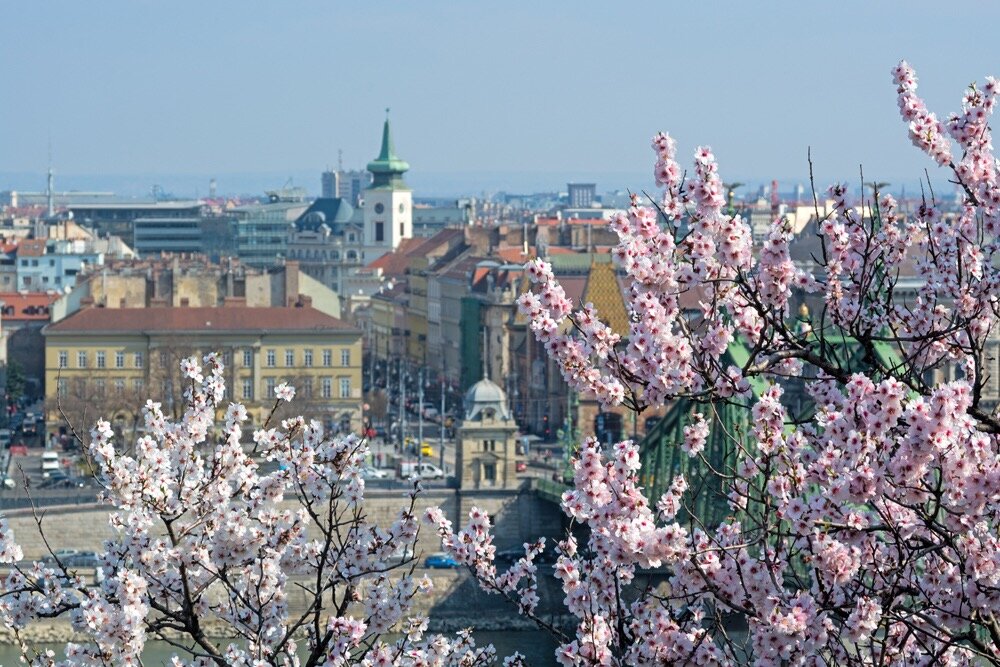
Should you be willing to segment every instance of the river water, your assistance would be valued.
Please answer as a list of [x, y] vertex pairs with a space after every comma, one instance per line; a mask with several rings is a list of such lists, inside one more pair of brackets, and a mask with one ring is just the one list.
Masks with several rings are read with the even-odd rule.
[[[475, 633], [477, 645], [481, 646], [492, 643], [497, 650], [498, 659], [497, 664], [502, 664], [502, 658], [517, 651], [526, 656], [531, 667], [548, 667], [557, 664], [553, 655], [557, 644], [549, 635], [539, 631], [508, 631], [504, 632], [485, 632]], [[143, 662], [146, 667], [160, 667], [166, 665], [176, 649], [162, 642], [152, 642], [147, 643], [143, 656]], [[23, 664], [20, 660], [20, 654], [14, 646], [0, 645], [0, 667], [12, 667]], [[45, 645], [32, 648], [50, 648], [55, 651], [57, 659], [63, 656], [63, 645]]]

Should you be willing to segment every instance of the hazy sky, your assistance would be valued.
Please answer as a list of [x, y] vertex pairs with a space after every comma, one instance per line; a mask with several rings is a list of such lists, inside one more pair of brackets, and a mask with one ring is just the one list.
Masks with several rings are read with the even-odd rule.
[[0, 188], [32, 186], [22, 181], [46, 170], [49, 140], [63, 187], [135, 175], [140, 183], [161, 175], [168, 190], [214, 174], [223, 190], [257, 176], [294, 175], [315, 192], [320, 171], [343, 151], [345, 167], [361, 167], [376, 154], [385, 107], [391, 107], [397, 152], [412, 165], [409, 180], [414, 187], [443, 193], [481, 184], [482, 189], [564, 187], [565, 179], [596, 180], [600, 190], [650, 187], [652, 133], [664, 129], [676, 137], [685, 156], [701, 143], [716, 149], [724, 179], [798, 181], [807, 179], [806, 148], [812, 146], [818, 180], [856, 179], [859, 162], [869, 177], [890, 181], [916, 180], [930, 163], [910, 145], [897, 113], [889, 69], [904, 56], [915, 66], [927, 102], [943, 116], [959, 107], [962, 87], [989, 74], [1000, 75], [999, 5], [995, 3], [889, 2], [537, 2], [363, 2], [45, 1], [13, 0], [0, 6], [4, 35], [0, 43]]

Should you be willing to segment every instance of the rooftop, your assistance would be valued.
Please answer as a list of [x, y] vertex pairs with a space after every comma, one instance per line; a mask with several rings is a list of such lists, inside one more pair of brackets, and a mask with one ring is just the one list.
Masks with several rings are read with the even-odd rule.
[[350, 324], [327, 315], [311, 307], [229, 307], [193, 307], [109, 308], [92, 307], [84, 309], [59, 322], [46, 327], [45, 334], [109, 332], [113, 333], [150, 332], [171, 332], [202, 333], [223, 331], [268, 332], [291, 332], [356, 331]]
[[4, 321], [48, 321], [50, 317], [49, 309], [52, 303], [60, 298], [60, 294], [34, 293], [0, 293], [0, 304], [2, 304], [2, 317]]
[[321, 198], [314, 200], [307, 210], [301, 213], [295, 223], [298, 230], [316, 230], [322, 223], [333, 229], [335, 225], [349, 223], [354, 212], [354, 208], [345, 200], [340, 198]]
[[90, 203], [75, 203], [67, 205], [65, 208], [76, 211], [81, 210], [126, 209], [179, 210], [198, 208], [204, 204], [200, 200], [179, 201], [148, 201], [136, 200], [134, 201], [125, 201]]
[[17, 252], [18, 256], [39, 257], [45, 255], [47, 241], [44, 239], [30, 239], [22, 241], [19, 245]]

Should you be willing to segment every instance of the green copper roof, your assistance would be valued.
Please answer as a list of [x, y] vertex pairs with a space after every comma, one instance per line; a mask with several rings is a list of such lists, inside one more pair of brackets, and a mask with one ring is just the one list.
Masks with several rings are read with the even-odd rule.
[[387, 108], [387, 116], [384, 124], [380, 154], [376, 159], [368, 163], [367, 168], [376, 178], [380, 175], [398, 176], [409, 169], [409, 164], [396, 156], [394, 151]]

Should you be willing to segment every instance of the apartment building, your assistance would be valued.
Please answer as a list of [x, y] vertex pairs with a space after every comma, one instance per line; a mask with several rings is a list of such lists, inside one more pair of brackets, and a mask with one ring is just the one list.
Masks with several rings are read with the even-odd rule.
[[308, 305], [285, 307], [247, 307], [236, 303], [219, 307], [85, 308], [63, 320], [44, 327], [45, 357], [46, 416], [49, 433], [72, 427], [78, 430], [89, 428], [98, 417], [105, 417], [125, 434], [142, 428], [141, 408], [147, 398], [161, 402], [165, 412], [178, 416], [183, 412], [183, 383], [179, 369], [180, 360], [193, 354], [220, 353], [224, 359], [228, 398], [246, 405], [254, 425], [261, 425], [275, 403], [274, 388], [284, 381], [296, 387], [296, 399], [284, 416], [299, 414], [318, 420], [334, 431], [360, 430], [362, 419], [362, 348], [361, 331]]

